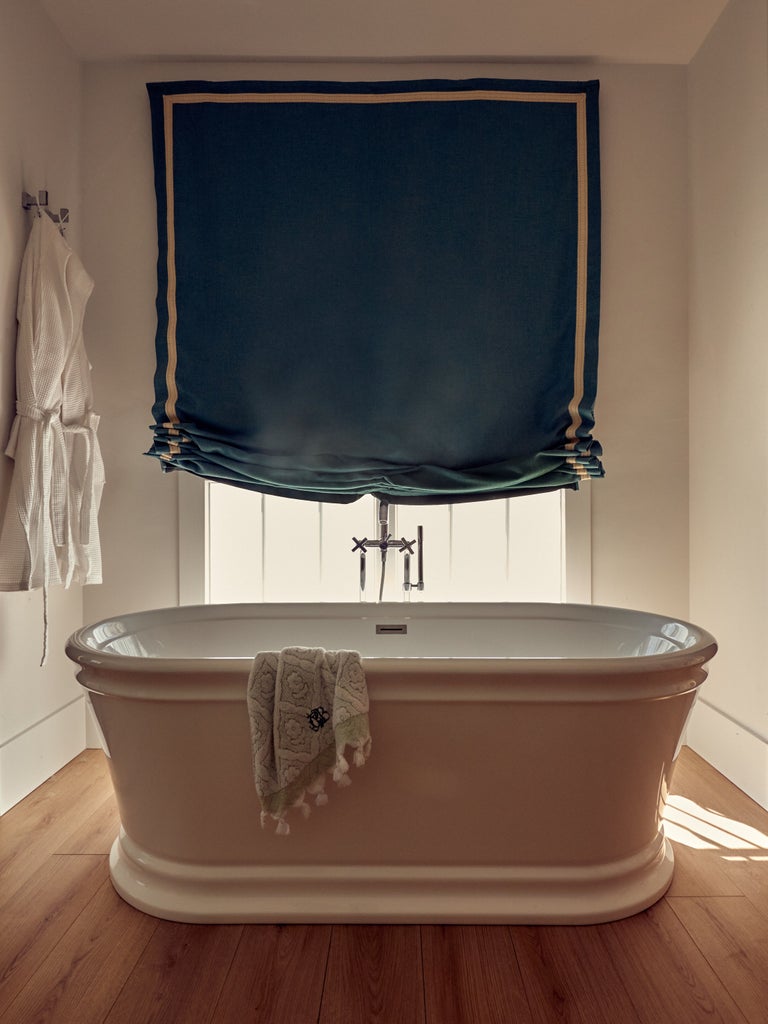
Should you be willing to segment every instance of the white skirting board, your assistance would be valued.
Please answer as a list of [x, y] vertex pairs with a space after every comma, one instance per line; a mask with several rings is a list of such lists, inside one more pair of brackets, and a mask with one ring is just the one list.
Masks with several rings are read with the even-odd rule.
[[686, 742], [695, 751], [764, 808], [768, 808], [768, 740], [744, 724], [699, 698], [695, 706], [687, 731]]
[[0, 746], [0, 814], [4, 813], [25, 797], [85, 749], [85, 726], [84, 697], [78, 697]]

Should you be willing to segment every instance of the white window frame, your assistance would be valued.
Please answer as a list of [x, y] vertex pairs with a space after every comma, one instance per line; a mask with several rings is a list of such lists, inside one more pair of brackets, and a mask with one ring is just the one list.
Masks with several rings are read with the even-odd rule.
[[[195, 605], [208, 603], [207, 582], [209, 575], [209, 534], [208, 489], [204, 480], [189, 473], [177, 472], [179, 521], [178, 537], [179, 541], [178, 560], [179, 571], [178, 588], [180, 605]], [[564, 490], [560, 492], [564, 508], [562, 545], [563, 557], [563, 587], [562, 600], [569, 603], [592, 604], [591, 543], [591, 483], [585, 481], [578, 491]]]

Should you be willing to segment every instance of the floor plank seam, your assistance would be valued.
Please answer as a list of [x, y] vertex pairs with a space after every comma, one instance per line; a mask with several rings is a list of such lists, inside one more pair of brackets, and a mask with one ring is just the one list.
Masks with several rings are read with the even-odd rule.
[[410, 926], [415, 928], [418, 944], [418, 961], [420, 974], [421, 990], [421, 1003], [422, 1009], [421, 1020], [421, 1024], [427, 1024], [426, 993], [426, 985], [424, 969], [424, 951], [422, 926], [419, 924]]
[[429, 1024], [429, 1020], [427, 1002], [426, 979], [424, 960], [423, 926], [418, 925], [419, 951], [419, 959], [422, 988], [422, 1019], [425, 1024]]
[[227, 988], [228, 983], [237, 959], [237, 955], [246, 933], [246, 926], [241, 926], [241, 932], [237, 943], [233, 951], [232, 957], [217, 998], [212, 1007], [211, 1012], [208, 1018], [207, 1024], [214, 1024], [217, 1019], [217, 1013]]
[[332, 926], [330, 930], [327, 948], [326, 949], [326, 956], [323, 975], [323, 982], [321, 988], [320, 996], [317, 1013], [316, 1024], [320, 1024], [322, 1016], [323, 1005], [325, 997], [326, 988], [329, 966], [331, 958], [331, 952], [336, 926]]
[[[671, 901], [664, 896], [666, 902], [702, 957], [706, 962], [720, 984], [729, 996], [738, 1013], [746, 1024], [750, 1024], [750, 1019], [745, 1012], [732, 991], [728, 978], [721, 975], [716, 963], [712, 961], [691, 930], [686, 926], [685, 922], [677, 912]], [[708, 899], [704, 897], [672, 897], [671, 900], [680, 899]], [[746, 899], [746, 897], [713, 897], [717, 899], [733, 898]]]
[[520, 954], [515, 941], [515, 925], [505, 925], [512, 947], [512, 951], [515, 955], [515, 963], [517, 966], [517, 973], [520, 980], [523, 994], [525, 997], [525, 1004], [528, 1008], [528, 1017], [531, 1022], [535, 1019], [533, 1006], [531, 1002], [531, 998], [528, 992], [528, 987], [525, 983], [525, 976], [523, 973], [523, 966], [520, 962]]
[[220, 985], [219, 991], [215, 1001], [212, 1005], [206, 1024], [215, 1024], [217, 1017], [217, 1011], [227, 988], [227, 983], [235, 965], [237, 954], [245, 933], [245, 926], [240, 926], [240, 935], [231, 955], [229, 964], [225, 975]]

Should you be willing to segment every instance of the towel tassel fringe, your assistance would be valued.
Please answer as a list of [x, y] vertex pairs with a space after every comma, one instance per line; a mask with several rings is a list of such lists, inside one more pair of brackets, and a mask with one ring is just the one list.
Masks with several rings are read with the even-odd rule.
[[316, 806], [325, 806], [328, 802], [328, 797], [325, 791], [325, 776], [321, 775], [311, 783], [307, 788], [307, 792], [315, 797], [314, 802]]
[[343, 787], [350, 785], [351, 781], [348, 775], [349, 765], [342, 752], [338, 752], [336, 763], [332, 776], [334, 781], [338, 786]]
[[311, 809], [309, 805], [304, 799], [303, 793], [302, 795], [293, 805], [294, 808], [300, 809], [303, 816], [306, 820], [308, 818], [311, 812]]

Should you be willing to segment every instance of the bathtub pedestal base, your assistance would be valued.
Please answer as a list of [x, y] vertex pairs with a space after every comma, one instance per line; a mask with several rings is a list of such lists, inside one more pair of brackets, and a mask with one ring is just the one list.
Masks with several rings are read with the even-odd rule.
[[599, 865], [545, 868], [477, 865], [463, 866], [389, 866], [311, 865], [213, 866], [176, 862], [154, 856], [141, 849], [122, 830], [111, 851], [110, 870], [116, 892], [137, 909], [160, 918], [191, 923], [317, 923], [591, 924], [621, 919], [649, 907], [662, 896], [670, 884], [673, 871], [673, 850], [662, 834], [640, 852], [622, 861]]

